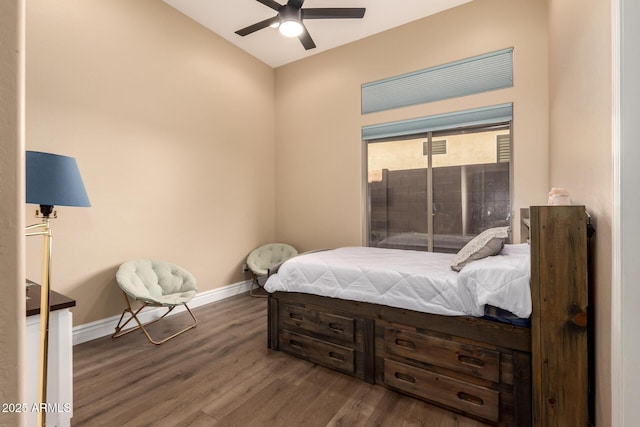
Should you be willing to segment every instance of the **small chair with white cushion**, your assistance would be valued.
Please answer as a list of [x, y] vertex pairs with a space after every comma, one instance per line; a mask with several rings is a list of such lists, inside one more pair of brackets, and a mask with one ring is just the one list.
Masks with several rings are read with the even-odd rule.
[[[122, 313], [115, 332], [111, 337], [116, 338], [138, 329], [142, 330], [150, 342], [157, 345], [161, 344], [195, 327], [197, 320], [187, 305], [197, 293], [197, 284], [193, 274], [174, 264], [164, 261], [148, 259], [138, 259], [123, 263], [119, 268], [116, 274], [116, 281], [124, 294], [127, 306]], [[177, 307], [183, 305], [193, 319], [193, 323], [184, 329], [159, 341], [152, 338], [145, 327], [162, 319]], [[166, 307], [167, 311], [160, 317], [147, 323], [142, 323], [138, 316], [145, 307]], [[123, 332], [122, 329], [133, 319], [138, 325]], [[138, 301], [141, 305], [135, 312], [130, 300]], [[126, 312], [131, 316], [121, 325]]]
[[246, 263], [253, 275], [253, 281], [250, 290], [250, 296], [263, 296], [254, 293], [254, 286], [257, 288], [264, 286], [258, 281], [262, 277], [267, 277], [277, 271], [277, 269], [282, 263], [291, 258], [298, 255], [298, 251], [291, 245], [283, 243], [270, 243], [261, 246], [253, 250], [247, 258]]

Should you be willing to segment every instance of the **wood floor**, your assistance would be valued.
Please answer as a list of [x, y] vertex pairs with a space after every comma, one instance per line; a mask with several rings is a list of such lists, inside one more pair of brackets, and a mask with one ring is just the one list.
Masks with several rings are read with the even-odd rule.
[[[107, 337], [74, 346], [74, 409], [73, 426], [311, 426], [450, 426], [479, 427], [485, 424], [443, 410], [407, 396], [350, 377], [267, 348], [266, 315], [266, 299], [240, 295], [193, 310], [199, 322], [196, 328], [160, 346], [153, 346], [139, 330], [116, 340]], [[183, 313], [169, 317], [149, 329], [157, 335], [186, 326], [190, 319]]]

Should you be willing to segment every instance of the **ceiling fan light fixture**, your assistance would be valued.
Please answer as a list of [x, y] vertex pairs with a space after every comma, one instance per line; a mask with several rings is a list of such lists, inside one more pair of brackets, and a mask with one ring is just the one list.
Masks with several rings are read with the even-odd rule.
[[281, 34], [287, 37], [296, 37], [303, 33], [303, 27], [302, 23], [298, 20], [294, 19], [286, 19], [288, 20], [283, 20], [280, 24], [278, 28]]
[[276, 0], [255, 0], [258, 2], [277, 12], [277, 15], [235, 31], [235, 34], [243, 37], [265, 28], [269, 27], [274, 28], [279, 28], [279, 32], [284, 36], [292, 38], [297, 37], [301, 43], [305, 50], [315, 49], [316, 45], [303, 22], [308, 19], [363, 19], [366, 9], [364, 8], [301, 8], [306, 0], [287, 0], [286, 5]]

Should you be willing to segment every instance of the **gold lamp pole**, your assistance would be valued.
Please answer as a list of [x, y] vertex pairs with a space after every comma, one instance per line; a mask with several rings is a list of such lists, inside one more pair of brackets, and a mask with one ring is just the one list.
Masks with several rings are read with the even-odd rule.
[[41, 321], [40, 328], [38, 398], [38, 412], [37, 423], [38, 427], [44, 427], [46, 423], [49, 332], [49, 321], [50, 309], [49, 304], [52, 249], [52, 235], [50, 225], [50, 218], [51, 214], [56, 217], [53, 207], [57, 205], [87, 207], [91, 206], [78, 168], [74, 158], [55, 154], [32, 151], [26, 151], [26, 202], [40, 205], [42, 223], [26, 226], [26, 236], [43, 236], [42, 274], [40, 310]]
[[38, 397], [38, 410], [37, 423], [38, 427], [44, 427], [46, 424], [46, 411], [44, 405], [46, 404], [48, 361], [49, 316], [50, 273], [52, 242], [52, 235], [49, 220], [49, 216], [45, 215], [41, 224], [34, 224], [26, 227], [27, 231], [40, 229], [40, 231], [27, 232], [26, 236], [43, 236], [42, 272], [41, 287], [40, 312], [41, 319], [40, 324], [39, 370]]

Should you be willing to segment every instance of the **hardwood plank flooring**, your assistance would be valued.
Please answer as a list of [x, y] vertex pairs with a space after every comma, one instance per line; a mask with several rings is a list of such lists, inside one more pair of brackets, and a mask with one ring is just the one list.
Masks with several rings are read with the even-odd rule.
[[[140, 330], [117, 339], [106, 337], [74, 346], [74, 414], [71, 426], [204, 426], [285, 426], [394, 426], [479, 427], [486, 425], [412, 398], [267, 348], [266, 313], [266, 300], [244, 294], [192, 310], [199, 320], [196, 328], [160, 346], [151, 345]], [[181, 312], [149, 327], [152, 336], [166, 335], [187, 325], [191, 318]]]

